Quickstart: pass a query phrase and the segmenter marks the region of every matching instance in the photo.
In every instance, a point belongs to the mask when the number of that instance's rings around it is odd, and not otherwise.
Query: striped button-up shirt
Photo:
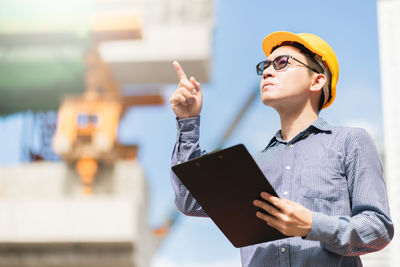
[[[325,122],[322,118],[318,118],[306,129],[289,141],[283,140],[279,130],[263,150],[253,155],[256,162],[280,197],[297,202],[312,211],[312,228],[306,237],[293,237],[244,247],[240,249],[243,266],[302,266],[306,267],[355,266],[362,266],[359,255],[379,250],[385,247],[393,237],[394,230],[390,215],[382,167],[377,150],[371,138],[364,129],[348,127],[334,127]],[[199,137],[200,117],[177,120],[178,134],[172,157],[172,165],[206,154],[199,146]],[[207,217],[205,212],[171,170],[171,180],[175,195],[175,204],[185,215]]]

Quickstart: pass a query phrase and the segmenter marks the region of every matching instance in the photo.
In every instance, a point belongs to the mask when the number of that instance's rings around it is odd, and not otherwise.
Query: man
[[[333,127],[318,116],[320,109],[328,107],[335,99],[339,69],[335,53],[327,43],[314,34],[295,34],[288,32],[276,32],[267,36],[262,43],[267,59],[257,64],[257,74],[262,76],[260,87],[261,99],[264,104],[275,109],[280,116],[281,128],[262,151],[256,155],[255,160],[281,198],[274,197],[264,192],[260,195],[264,201],[254,200],[254,205],[265,211],[254,215],[284,234],[292,237],[241,248],[242,266],[362,266],[359,255],[380,250],[386,246],[393,237],[394,230],[390,215],[385,185],[382,173],[382,167],[375,145],[366,131],[360,128],[342,127]],[[177,117],[178,137],[172,156],[172,165],[204,154],[199,147],[199,118],[202,105],[202,93],[200,85],[192,76],[189,80],[178,63],[173,62],[179,78],[178,88],[170,99],[170,103]],[[177,206],[184,214],[194,216],[208,216],[175,175],[171,171],[171,180],[176,195],[175,202]]]

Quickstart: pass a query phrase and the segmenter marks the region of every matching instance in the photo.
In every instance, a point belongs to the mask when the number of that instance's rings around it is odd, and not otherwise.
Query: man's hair
[[[306,57],[312,64],[315,69],[320,73],[325,74],[327,81],[321,91],[321,95],[318,108],[318,112],[321,110],[324,104],[325,97],[324,88],[327,88],[329,93],[328,102],[331,98],[330,90],[331,82],[331,74],[329,70],[323,62],[320,56],[319,56],[312,52],[307,48],[303,45],[299,43],[290,41],[286,41],[274,47],[271,51],[271,53],[279,47],[284,46],[291,46],[296,48],[300,50],[300,54],[301,53],[306,56]]]

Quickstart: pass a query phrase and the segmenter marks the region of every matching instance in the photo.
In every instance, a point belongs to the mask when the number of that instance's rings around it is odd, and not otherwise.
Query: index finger
[[[261,197],[269,202],[278,208],[282,208],[281,202],[279,198],[272,195],[266,192],[262,192],[261,195]]]
[[[180,80],[185,79],[187,80],[187,78],[182,68],[178,62],[176,61],[174,61],[173,64],[177,73],[177,75]]]

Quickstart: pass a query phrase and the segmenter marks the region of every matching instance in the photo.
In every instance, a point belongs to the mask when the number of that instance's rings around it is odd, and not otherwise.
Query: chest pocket
[[[308,159],[304,160],[300,176],[301,176],[301,187],[300,191],[303,197],[308,198],[324,199],[330,201],[335,201],[339,199],[341,195],[347,192],[347,183],[345,175],[342,169],[342,165],[340,159],[336,158],[316,158],[314,159]]]

